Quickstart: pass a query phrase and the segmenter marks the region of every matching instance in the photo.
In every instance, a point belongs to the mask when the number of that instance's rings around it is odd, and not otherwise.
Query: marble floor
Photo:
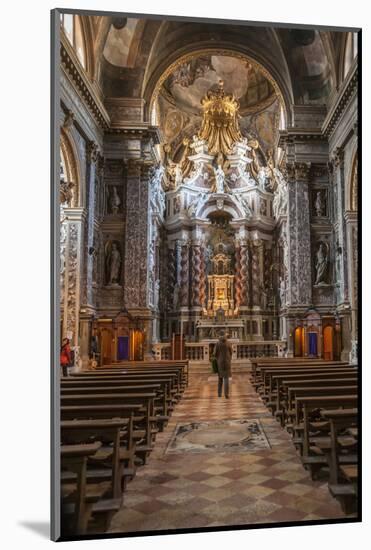
[[[247,376],[243,374],[234,375],[229,399],[217,398],[216,377],[204,374],[191,375],[189,385],[163,433],[157,434],[155,448],[146,465],[138,469],[136,477],[128,486],[122,507],[112,519],[110,532],[129,532],[192,528],[278,522],[344,518],[340,505],[329,494],[326,481],[312,481],[298,458],[290,437],[272,417],[252,387]],[[257,422],[269,445],[253,445],[238,452],[234,449],[218,449],[214,452],[195,452],[167,451],[180,425],[207,423],[211,425],[216,422],[242,419]]]

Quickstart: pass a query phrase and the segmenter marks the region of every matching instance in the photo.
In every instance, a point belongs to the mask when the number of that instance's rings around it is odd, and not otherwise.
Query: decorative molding
[[[343,83],[337,99],[329,111],[322,126],[322,134],[328,138],[332,135],[338,123],[346,108],[358,90],[358,63],[355,63],[352,70],[348,73],[346,80]]]
[[[60,50],[60,54],[61,64],[66,73],[69,75],[76,89],[87,105],[92,113],[96,121],[100,128],[105,129],[109,127],[110,123],[110,118],[102,102],[99,98],[88,78],[80,67],[73,49],[65,38],[61,35]]]

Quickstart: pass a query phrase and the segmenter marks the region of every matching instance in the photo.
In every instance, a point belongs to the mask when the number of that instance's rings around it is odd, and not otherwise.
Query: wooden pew
[[[356,408],[358,400],[357,394],[350,394],[348,395],[313,396],[299,397],[295,398],[296,410],[296,424],[299,426],[302,414],[303,422],[303,437],[302,456],[303,464],[310,464],[316,462],[310,459],[309,453],[310,451],[310,421],[309,414],[313,409],[317,409],[333,407],[340,408]]]
[[[157,396],[154,400],[154,411],[151,420],[157,423],[160,430],[163,430],[164,423],[168,421],[168,398],[166,385],[158,384],[141,384],[136,381],[135,385],[128,384],[126,381],[119,381],[115,386],[106,385],[104,379],[97,385],[90,386],[85,384],[76,387],[64,384],[61,385],[61,395],[63,396],[81,394],[87,395],[90,394],[105,394],[110,395],[113,393],[121,393],[152,392],[156,392]],[[161,414],[157,414],[159,410]]]
[[[122,430],[126,427],[126,432],[127,440],[131,440],[133,425],[132,427],[132,417],[130,418],[74,420],[61,421],[61,438],[62,444],[90,443],[91,439],[113,445],[110,453],[111,471],[109,472],[111,480],[112,492],[113,499],[119,499],[118,504],[118,508],[121,504],[121,485],[122,469],[120,459],[120,449],[122,441]],[[96,469],[93,474],[96,482],[107,480],[107,469],[98,471]],[[62,480],[73,481],[75,476],[62,476]],[[89,471],[87,476],[89,479]]]
[[[92,456],[98,451],[101,446],[101,442],[95,442],[90,444],[76,445],[61,445],[61,464],[62,470],[68,470],[74,472],[77,476],[75,484],[64,484],[62,479],[61,490],[61,506],[62,532],[64,535],[71,533],[81,535],[86,534],[88,523],[93,511],[93,507],[103,496],[107,487],[103,484],[96,484],[88,486],[86,476],[88,457]]]
[[[337,365],[348,364],[340,361],[325,361],[322,359],[312,359],[304,358],[306,359],[294,358],[276,358],[273,360],[268,358],[262,359],[264,358],[260,358],[252,361],[252,368],[251,379],[253,384],[256,383],[256,379],[259,373],[261,368],[268,367],[279,367],[286,366],[301,367],[307,365],[323,365]]]
[[[62,379],[64,381],[76,379],[81,380],[95,380],[108,379],[112,381],[116,379],[123,378],[128,380],[135,379],[141,379],[151,381],[155,379],[161,379],[169,378],[173,380],[172,385],[176,392],[174,392],[178,399],[181,397],[185,387],[182,381],[181,372],[177,371],[165,370],[154,373],[146,372],[108,371],[99,371],[98,373],[95,371],[86,371],[75,373],[69,377]]]
[[[143,453],[144,459],[152,449],[151,417],[154,415],[154,400],[156,396],[155,392],[126,393],[102,394],[97,393],[91,394],[86,394],[82,393],[73,395],[61,395],[61,406],[74,405],[80,406],[83,405],[91,405],[89,406],[102,405],[139,404],[143,407],[145,419],[144,440],[145,438],[145,444],[140,446],[141,452]]]
[[[275,369],[265,369],[263,373],[263,379],[261,397],[269,402],[273,402],[274,396],[280,394],[280,384],[286,375],[288,377],[295,375],[309,378],[318,374],[330,374],[334,372],[341,374],[353,374],[357,371],[351,367],[326,366],[322,367],[318,366],[319,367],[309,367],[298,369],[289,369],[285,368]]]

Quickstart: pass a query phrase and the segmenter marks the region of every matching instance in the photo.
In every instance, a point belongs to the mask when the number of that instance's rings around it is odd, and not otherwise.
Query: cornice
[[[307,141],[325,141],[326,139],[321,130],[317,128],[298,128],[289,128],[283,131],[280,131],[279,141],[278,146],[282,148],[286,145],[290,143],[300,142]]]
[[[324,121],[322,128],[322,132],[327,138],[331,136],[335,129],[344,111],[357,91],[358,87],[358,57],[352,68],[348,74],[339,91],[337,99],[330,109]]]
[[[110,135],[124,135],[132,139],[141,139],[145,138],[152,139],[156,145],[160,143],[160,129],[156,126],[148,125],[148,123],[136,123],[134,124],[125,124],[125,126],[113,124],[111,127],[105,129],[105,134]]]
[[[105,107],[95,91],[93,86],[78,62],[76,55],[73,49],[66,39],[65,39],[62,34],[60,44],[60,52],[61,66],[72,82],[79,94],[87,105],[93,116],[100,128],[105,129],[110,126],[110,119]]]

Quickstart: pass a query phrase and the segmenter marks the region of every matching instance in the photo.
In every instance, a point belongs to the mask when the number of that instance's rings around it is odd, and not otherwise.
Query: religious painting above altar
[[[54,185],[57,245],[55,362],[61,465],[55,491],[61,507],[55,510],[55,537],[67,540],[105,534],[127,535],[303,521],[358,517],[349,503],[356,500],[355,482],[348,470],[335,476],[329,448],[313,437],[330,437],[330,420],[314,413],[332,405],[305,410],[305,402],[295,410],[297,388],[308,398],[316,368],[322,368],[320,395],[337,391],[357,410],[355,373],[358,366],[358,204],[358,67],[359,29],[308,27],[161,16],[62,10],[52,12],[55,37],[55,128],[58,153]],[[333,492],[338,508],[312,484],[323,465],[330,471],[331,487],[349,480],[351,494]],[[303,386],[291,387],[265,376],[264,364],[286,370],[302,367]],[[354,466],[357,438],[354,412],[340,436],[352,439],[341,460]],[[229,369],[222,369],[218,352],[225,344]],[[296,465],[285,471],[285,455]],[[339,376],[333,380],[330,368],[339,368]]]

